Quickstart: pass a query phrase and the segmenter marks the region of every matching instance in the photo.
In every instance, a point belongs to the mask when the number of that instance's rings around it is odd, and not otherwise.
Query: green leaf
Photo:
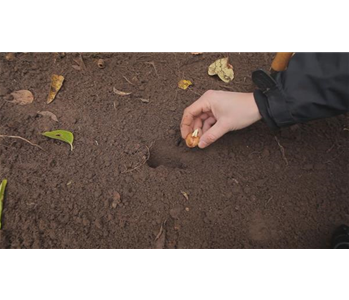
[[[5,179],[1,182],[0,187],[0,230],[2,226],[1,220],[2,220],[3,201],[4,199],[5,189],[7,184],[7,180]]]
[[[72,132],[64,130],[54,130],[56,131],[45,132],[41,134],[43,135],[50,138],[60,140],[69,144],[70,144],[71,148],[71,152],[73,149],[73,143],[74,137]]]

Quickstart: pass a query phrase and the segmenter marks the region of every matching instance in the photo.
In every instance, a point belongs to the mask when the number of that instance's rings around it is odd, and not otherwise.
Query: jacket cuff
[[[254,92],[254,96],[258,107],[263,118],[266,122],[269,127],[273,129],[289,126],[297,123],[288,108],[286,95],[282,91],[278,85],[277,85],[263,93],[262,91],[258,90]]]
[[[262,91],[258,90],[255,90],[254,93],[255,103],[256,101],[257,106],[262,117],[265,122],[270,128],[275,130],[279,128],[273,120],[269,114],[268,107],[268,102],[267,98]]]

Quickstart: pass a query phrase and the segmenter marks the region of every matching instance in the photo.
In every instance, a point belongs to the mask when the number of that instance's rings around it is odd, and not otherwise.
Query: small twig
[[[194,91],[189,88],[188,91],[189,91],[195,94],[196,95],[201,97],[203,95],[199,93]]]
[[[161,224],[161,226],[159,232],[155,238],[155,242],[156,241],[159,239],[163,232],[165,224],[166,224],[167,220],[166,218]]]
[[[342,152],[341,152],[335,157],[323,163],[326,164],[331,163],[332,162],[341,156],[344,152],[343,150]]]
[[[273,198],[273,196],[272,196],[267,200],[267,203],[266,201],[264,208],[265,206],[265,209],[268,204]]]
[[[177,100],[178,90],[176,87],[174,100],[175,102]]]
[[[328,153],[331,151],[333,151],[331,150],[335,147],[336,143],[335,143],[325,152]]]
[[[79,53],[79,57],[81,64],[80,64],[83,70],[84,71],[88,70],[87,69],[83,59],[83,57],[81,53]]]
[[[129,80],[128,80],[126,76],[122,76],[126,81],[132,85],[134,85],[134,83],[133,83]]]
[[[285,150],[283,146],[281,144],[276,136],[275,135],[275,139],[280,149],[280,151],[285,162],[288,167],[288,161],[285,155]]]
[[[150,55],[140,55],[135,59],[140,60],[142,58],[150,58]]]
[[[152,65],[158,78],[159,78],[159,73],[158,75],[157,69],[155,65],[154,61],[150,62],[145,62],[145,64],[149,64]]]
[[[44,149],[40,146],[31,142],[28,140],[22,137],[18,136],[12,136],[4,135],[0,135],[0,138],[8,138],[19,139],[24,141],[32,145],[33,146],[37,147],[44,151]]]

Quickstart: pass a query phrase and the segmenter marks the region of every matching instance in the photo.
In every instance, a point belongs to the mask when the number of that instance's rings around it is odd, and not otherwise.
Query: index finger
[[[182,138],[184,138],[185,139],[188,134],[193,131],[192,124],[195,118],[206,112],[210,111],[209,105],[204,96],[201,97],[196,101],[185,109],[183,115],[181,123],[181,132]]]

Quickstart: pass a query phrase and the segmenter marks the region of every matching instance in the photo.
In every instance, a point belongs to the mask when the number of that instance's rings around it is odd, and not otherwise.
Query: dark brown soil
[[[349,223],[349,160],[348,115],[291,127],[274,134],[262,122],[241,131],[228,134],[206,150],[188,149],[180,139],[179,125],[183,110],[209,88],[245,92],[254,90],[250,73],[257,68],[269,68],[273,55],[261,53],[206,53],[196,56],[186,53],[149,53],[83,54],[86,70],[77,70],[72,67],[76,54],[16,54],[14,61],[7,61],[3,52],[0,56],[0,134],[21,136],[41,146],[45,152],[23,141],[6,138],[0,138],[0,179],[7,178],[8,184],[3,213],[3,228],[0,232],[0,248],[328,248],[333,230],[342,223]],[[236,76],[232,84],[225,84],[218,79],[207,75],[207,68],[215,59],[229,55]],[[75,134],[74,151],[70,151],[69,145],[43,137],[40,132],[64,128]],[[34,103],[25,106],[9,103],[7,93],[27,88],[35,95]],[[50,82],[50,77],[53,73],[64,75],[66,79],[62,88],[53,103],[46,105]],[[190,79],[195,85],[185,91],[177,89],[179,79]],[[59,124],[36,113],[45,109],[57,115]],[[113,87],[131,93],[130,97],[113,94]],[[104,58],[106,67],[100,70],[96,62],[98,58]],[[285,148],[284,159],[277,141]],[[189,201],[184,197],[182,192],[189,194]],[[148,99],[149,103],[142,102],[140,98]]]

